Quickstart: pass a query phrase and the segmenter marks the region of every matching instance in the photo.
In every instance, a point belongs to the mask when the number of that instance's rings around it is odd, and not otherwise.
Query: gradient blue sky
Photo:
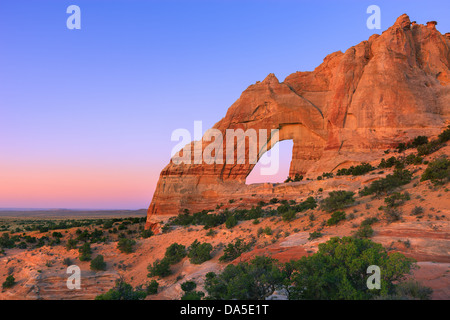
[[[220,1],[149,1],[63,0],[43,1],[1,0],[0,5],[0,207],[99,208],[143,208],[149,206],[159,173],[169,160],[171,148],[177,143],[169,141],[172,131],[178,128],[193,130],[193,120],[202,120],[204,131],[223,117],[227,109],[249,85],[264,79],[272,71],[281,81],[292,72],[313,70],[331,52],[346,49],[391,26],[399,15],[406,13],[419,23],[437,19],[437,28],[443,33],[450,31],[449,19],[450,1],[402,1],[266,1],[262,0]],[[81,8],[81,30],[67,30],[66,25],[66,8],[73,3]],[[371,3],[381,7],[381,30],[366,29],[367,8]],[[289,158],[291,145],[281,151]],[[289,162],[285,159],[286,176]]]

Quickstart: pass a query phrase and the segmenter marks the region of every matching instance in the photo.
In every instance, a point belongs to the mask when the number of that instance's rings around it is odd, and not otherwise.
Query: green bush
[[[322,233],[317,231],[313,231],[315,232],[309,233],[309,237],[308,239],[309,241],[322,237]]]
[[[376,168],[371,165],[367,163],[364,162],[359,165],[341,169],[338,170],[336,175],[338,176],[345,175],[351,175],[356,176],[363,175],[367,173],[376,169]]]
[[[187,281],[181,284],[181,288],[184,292],[184,294],[181,298],[181,300],[200,300],[204,297],[204,293],[200,291],[194,291],[197,287],[196,283],[192,281]]]
[[[4,289],[11,288],[15,283],[15,279],[13,275],[9,275],[6,279],[2,284],[2,288]]]
[[[416,206],[412,209],[411,214],[412,215],[419,215],[423,213],[424,211],[423,207],[419,206]]]
[[[393,156],[385,160],[386,159],[382,158],[380,164],[379,163],[378,168],[389,168],[395,166],[398,161],[394,156]]]
[[[355,201],[353,197],[354,196],[354,192],[348,191],[338,190],[340,191],[333,191],[329,193],[328,197],[323,200],[321,204],[321,208],[326,211],[330,212],[347,207],[352,205]]]
[[[279,263],[274,259],[262,256],[258,256],[249,262],[241,262],[236,265],[230,264],[225,268],[221,274],[210,272],[206,274],[205,283],[205,289],[207,290],[209,298],[215,300],[229,300],[233,299],[242,300],[263,300],[284,282],[285,276],[281,270]]]
[[[441,157],[429,163],[426,169],[422,175],[421,180],[422,181],[430,180],[433,184],[438,185],[443,184],[450,180],[450,160],[444,157]]]
[[[146,291],[147,295],[152,295],[156,294],[158,290],[159,284],[156,280],[153,279],[148,283],[146,287]]]
[[[186,257],[187,253],[185,246],[177,243],[172,243],[166,250],[164,259],[168,261],[170,265],[171,264],[175,264],[179,262],[185,257]]]
[[[396,208],[391,208],[389,207],[384,210],[385,216],[388,222],[393,222],[400,221],[402,216],[402,215],[401,211]]]
[[[384,202],[386,203],[387,207],[394,208],[392,207],[396,207],[402,205],[405,201],[410,200],[410,196],[408,192],[402,193],[398,192],[394,192],[391,196],[385,198]]]
[[[440,144],[439,140],[434,140],[426,144],[421,145],[417,147],[418,155],[421,156],[428,155],[435,152],[441,148],[441,144]]]
[[[360,195],[363,196],[374,194],[379,195],[383,193],[388,193],[396,188],[411,182],[412,177],[412,173],[405,169],[396,169],[393,174],[388,175],[384,178],[372,182],[370,186],[366,187],[360,191]]]
[[[450,140],[450,126],[448,126],[447,129],[446,129],[438,136],[438,140],[440,143],[444,143]]]
[[[134,250],[134,245],[137,243],[134,240],[126,238],[120,238],[118,242],[117,247],[122,253],[124,253],[128,254],[133,252]]]
[[[240,256],[243,253],[249,250],[249,244],[246,244],[241,238],[237,238],[234,243],[229,243],[225,248],[223,254],[219,259],[219,261],[224,262],[228,262],[233,260]]]
[[[211,259],[211,252],[213,248],[211,244],[209,243],[201,243],[197,240],[195,240],[191,245],[189,248],[188,256],[190,260],[191,263],[196,264],[200,264]]]
[[[422,286],[419,282],[412,280],[402,282],[397,285],[395,289],[395,293],[389,298],[395,299],[404,300],[430,300],[433,291],[430,287]]]
[[[190,292],[196,289],[197,285],[194,281],[187,281],[181,284],[181,289],[185,292]]]
[[[90,264],[90,269],[93,270],[98,271],[102,270],[106,270],[106,264],[104,261],[103,255],[99,255],[93,259]]]
[[[87,261],[91,260],[91,256],[92,252],[90,245],[88,242],[85,242],[79,249],[79,260],[82,261]]]
[[[147,230],[143,230],[141,233],[141,236],[145,239],[146,239],[154,235],[154,232],[152,230],[148,229]]]
[[[428,137],[424,136],[416,136],[418,137],[414,138],[412,142],[411,141],[412,146],[416,148],[421,145],[429,143],[428,142]]]
[[[235,216],[234,215],[230,215],[227,219],[225,223],[226,228],[230,229],[237,225],[238,223],[238,222]]]
[[[368,239],[361,239],[349,237],[339,238],[335,237],[320,245],[318,252],[309,257],[305,257],[293,263],[293,270],[291,278],[290,299],[335,300],[351,300],[370,299],[380,296],[386,296],[395,292],[396,283],[404,279],[406,274],[410,273],[414,261],[397,252],[390,253],[380,244],[375,243]],[[371,265],[377,265],[381,270],[381,289],[367,289],[367,268]]]
[[[111,289],[107,292],[103,294],[96,296],[94,300],[143,300],[148,295],[145,291],[137,289],[136,290],[129,284],[125,282],[121,279],[116,280],[115,287]]]
[[[358,238],[369,238],[373,235],[374,231],[371,226],[370,224],[361,224],[359,228],[355,233],[354,236]]]
[[[289,222],[295,219],[296,215],[296,211],[292,209],[289,209],[289,210],[283,213],[282,216],[282,220],[286,222]]]

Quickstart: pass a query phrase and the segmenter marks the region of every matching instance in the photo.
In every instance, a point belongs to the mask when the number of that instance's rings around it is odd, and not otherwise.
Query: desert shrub
[[[406,274],[410,273],[414,261],[397,252],[389,254],[385,248],[380,244],[375,243],[369,239],[362,239],[350,237],[339,238],[335,237],[320,245],[318,252],[308,257],[304,257],[292,264],[293,271],[290,281],[291,286],[289,299],[299,299],[326,300],[343,299],[347,300],[370,299],[379,296],[386,296],[395,292],[396,283],[404,279]],[[381,290],[370,290],[367,286],[367,268],[371,265],[375,265],[381,268]]]
[[[196,289],[197,285],[194,281],[187,281],[181,284],[181,288],[184,292],[188,292],[192,291]]]
[[[352,205],[355,201],[353,197],[354,193],[350,191],[338,190],[340,191],[333,191],[329,193],[328,197],[323,200],[321,204],[321,208],[326,211],[330,212],[347,207]]]
[[[237,225],[238,223],[238,222],[235,216],[234,215],[230,215],[225,222],[225,224],[226,228],[230,229]]]
[[[386,219],[389,223],[399,221],[401,220],[402,215],[401,211],[396,208],[386,208],[384,211],[384,212]]]
[[[292,207],[297,212],[301,212],[310,209],[314,209],[317,207],[317,203],[314,197],[308,197],[306,200]]]
[[[15,283],[15,279],[13,275],[9,275],[6,279],[2,284],[2,288],[4,289],[11,288]]]
[[[134,240],[126,238],[120,238],[118,242],[117,247],[122,253],[124,253],[128,254],[133,252],[134,250],[134,245],[137,243]]]
[[[448,126],[447,129],[446,129],[438,136],[438,140],[440,143],[444,143],[450,140],[450,126]]]
[[[63,265],[68,266],[72,265],[72,260],[69,258],[67,257],[63,259]]]
[[[142,238],[146,239],[154,235],[154,232],[152,230],[148,229],[147,230],[143,230],[141,233]]]
[[[181,288],[184,292],[184,294],[181,298],[181,300],[201,300],[201,299],[204,295],[204,293],[200,291],[195,291],[196,287],[197,289],[197,285],[195,282],[191,281],[187,281],[181,284]]]
[[[422,181],[430,180],[433,184],[438,185],[443,184],[450,180],[450,162],[447,158],[441,157],[429,163],[426,169],[422,175],[421,180]]]
[[[410,200],[410,196],[408,192],[402,193],[398,192],[394,192],[391,196],[385,198],[384,202],[386,203],[387,207],[394,208],[392,207],[396,207],[402,205],[405,201]]]
[[[333,178],[334,174],[331,172],[326,172],[322,174],[323,179]]]
[[[358,238],[369,238],[373,235],[374,231],[371,226],[370,224],[361,224],[359,228],[355,233],[354,236]]]
[[[148,295],[145,291],[138,289],[133,289],[132,286],[121,279],[116,280],[115,287],[111,289],[107,292],[103,294],[96,296],[94,300],[143,300]]]
[[[165,259],[161,259],[163,260],[156,260],[152,265],[148,265],[147,270],[149,271],[148,276],[148,277],[152,277],[156,276],[162,278],[168,276],[172,273],[170,267],[170,262]]]
[[[409,154],[404,160],[405,164],[409,165],[412,164],[417,165],[422,164],[423,160],[424,159],[420,156],[415,154]]]
[[[197,289],[197,284],[193,281],[187,281],[181,284],[181,288],[184,292],[184,294],[181,298],[181,300],[201,300],[205,295],[205,293],[201,291],[195,291],[196,287]]]
[[[206,273],[205,284],[205,289],[207,290],[209,298],[215,300],[229,300],[233,299],[242,300],[261,300],[270,294],[279,286],[283,283],[285,277],[277,260],[267,257],[257,256],[249,262],[241,262],[235,265],[230,263],[219,275],[213,272]]]
[[[430,300],[433,291],[430,287],[422,286],[419,282],[412,280],[401,282],[396,286],[394,295],[391,296],[392,299],[406,300]]]
[[[272,230],[270,226],[266,226],[263,230],[263,233],[267,235],[272,235]]]
[[[424,136],[416,136],[418,137],[414,138],[412,142],[411,141],[412,146],[416,148],[421,145],[429,143],[428,142],[428,137]]]
[[[79,249],[79,260],[82,261],[87,261],[91,260],[91,256],[92,252],[90,245],[88,242],[85,242]]]
[[[411,215],[419,215],[423,213],[424,211],[423,207],[419,206],[415,206],[411,211]]]
[[[185,257],[186,257],[187,253],[185,246],[177,243],[172,243],[166,250],[164,259],[168,261],[170,265],[171,264],[175,264],[179,262]]]
[[[372,182],[370,186],[366,187],[360,191],[360,195],[363,196],[373,194],[379,195],[383,193],[388,193],[396,188],[411,182],[412,177],[412,173],[405,169],[396,169],[393,174],[388,175],[384,178]]]
[[[296,215],[296,211],[293,209],[289,209],[289,210],[283,213],[282,216],[282,220],[286,222],[289,222],[295,219]]]
[[[28,246],[27,246],[26,242],[23,241],[21,242],[16,246],[20,249],[27,249]]]
[[[95,271],[106,270],[106,262],[104,262],[104,258],[103,255],[98,255],[91,261],[90,265],[90,269]]]
[[[378,222],[378,219],[375,217],[365,218],[361,223],[361,226],[370,225],[374,224],[374,223]]]
[[[250,246],[250,245],[246,243],[240,238],[237,238],[234,243],[229,243],[225,248],[223,254],[219,259],[219,261],[224,262],[228,262],[233,260],[240,256],[243,253],[249,250]]]
[[[315,232],[309,233],[309,237],[308,239],[309,241],[322,237],[322,233],[317,231],[313,231]]]
[[[338,170],[336,175],[338,176],[347,175],[352,175],[354,176],[363,175],[367,173],[376,169],[376,168],[371,165],[367,163],[364,162],[359,165],[355,166],[352,166],[348,168],[343,168]]]
[[[331,218],[327,220],[327,225],[329,226],[338,224],[340,221],[345,220],[346,217],[345,212],[341,211],[335,211],[331,216]]]
[[[152,295],[156,294],[158,290],[159,284],[156,280],[152,279],[148,284],[147,282],[146,289],[145,288],[147,295]]]
[[[417,147],[418,155],[421,156],[428,155],[435,152],[441,148],[441,144],[440,144],[439,140],[434,140],[426,144],[421,145]]]
[[[296,182],[303,180],[303,175],[301,175],[297,173],[296,172],[294,179],[295,183]]]
[[[383,157],[381,160],[379,166],[378,164],[378,168],[389,168],[395,166],[398,161],[397,160],[394,156],[393,156],[385,160]]]
[[[272,204],[278,203],[278,199],[277,198],[273,198],[271,199],[270,199],[269,203]]]
[[[75,249],[77,248],[78,240],[74,239],[69,239],[68,241],[67,239],[66,249],[69,250]]]
[[[10,238],[9,234],[4,232],[0,238],[0,248],[13,248],[15,245],[14,240]]]
[[[200,300],[204,297],[204,293],[201,291],[191,291],[193,292],[188,292],[184,294],[181,298],[181,300]]]
[[[211,252],[213,248],[211,244],[209,243],[201,243],[197,240],[195,240],[191,245],[189,248],[188,256],[190,260],[191,263],[196,264],[200,264],[211,259]]]

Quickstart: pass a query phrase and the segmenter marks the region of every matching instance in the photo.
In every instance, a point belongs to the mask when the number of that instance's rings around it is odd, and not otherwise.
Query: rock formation
[[[314,71],[292,73],[281,83],[273,74],[269,74],[264,81],[249,86],[228,110],[226,116],[213,126],[226,138],[228,129],[267,129],[279,129],[279,141],[293,139],[293,155],[289,171],[292,178],[296,173],[312,177],[360,162],[373,160],[385,150],[419,135],[431,136],[440,132],[450,117],[450,40],[448,34],[443,35],[436,28],[436,22],[428,22],[426,26],[416,23],[412,25],[408,16],[404,14],[397,19],[394,25],[379,35],[374,35],[343,53],[339,51],[328,55]],[[192,212],[204,209],[214,209],[217,204],[240,198],[249,203],[283,193],[298,192],[294,189],[272,184],[246,185],[245,180],[255,165],[247,162],[243,164],[216,163],[176,164],[172,161],[162,170],[148,213],[147,227],[153,227],[151,216],[176,214],[188,209]],[[270,137],[257,141],[258,158],[274,144]],[[204,152],[212,142],[204,136],[201,148]],[[193,151],[196,142],[192,142],[192,158],[201,150]],[[245,146],[246,161],[249,156],[248,142]],[[225,141],[220,148],[226,153]]]

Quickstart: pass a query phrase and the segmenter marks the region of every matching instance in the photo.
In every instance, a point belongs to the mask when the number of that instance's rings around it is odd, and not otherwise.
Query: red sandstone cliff
[[[388,148],[419,135],[432,135],[439,133],[450,117],[450,39],[448,33],[443,35],[436,29],[436,22],[429,22],[425,25],[411,23],[409,17],[405,14],[398,18],[394,25],[379,35],[374,35],[343,53],[339,51],[331,54],[312,72],[296,72],[281,82],[271,73],[265,80],[249,86],[228,110],[226,116],[212,127],[226,136],[225,129],[279,129],[279,140],[293,139],[294,144],[290,175],[298,173],[315,177],[319,173],[335,171],[339,168],[356,162],[373,160]],[[243,164],[175,164],[171,161],[162,171],[148,213],[147,227],[151,226],[151,215],[177,214],[186,208],[192,211],[214,208],[218,203],[242,197],[252,200],[252,194],[272,196],[281,190],[279,186],[266,185],[260,186],[247,186],[244,181],[254,166],[247,161]],[[271,147],[269,139],[257,143],[259,155]],[[210,141],[203,141],[203,150],[209,145]],[[246,145],[246,157],[250,148]]]

